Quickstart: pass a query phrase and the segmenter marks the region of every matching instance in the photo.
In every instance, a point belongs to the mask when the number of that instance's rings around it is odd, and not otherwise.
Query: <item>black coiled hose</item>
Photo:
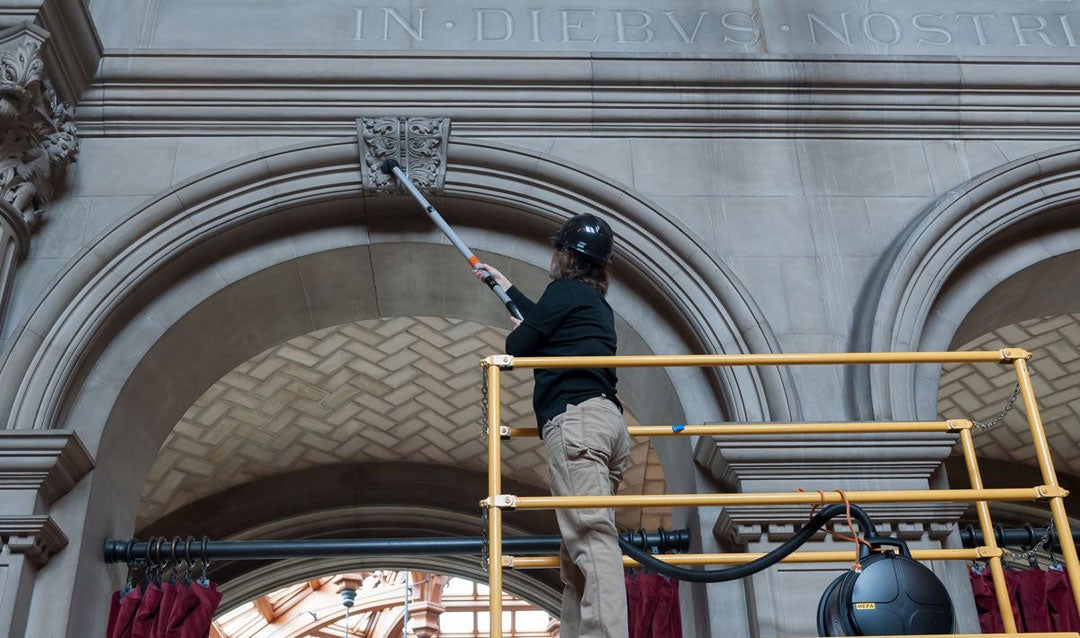
[[[847,506],[843,504],[832,504],[823,508],[788,540],[762,557],[750,562],[735,567],[718,570],[701,570],[684,568],[666,563],[656,558],[647,552],[631,544],[620,536],[619,541],[622,551],[647,569],[682,581],[706,583],[726,582],[741,579],[768,568],[792,553],[806,542],[831,519],[847,510]],[[876,537],[876,530],[869,516],[858,506],[850,505],[852,517],[857,520],[864,537]]]

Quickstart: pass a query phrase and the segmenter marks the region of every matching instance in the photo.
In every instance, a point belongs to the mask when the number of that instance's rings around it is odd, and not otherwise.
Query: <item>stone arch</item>
[[[269,344],[250,341],[242,323],[259,311],[233,296],[269,277],[274,284],[298,275],[306,260],[329,259],[331,269],[357,251],[388,250],[403,258],[413,249],[448,250],[408,199],[362,197],[357,140],[339,139],[270,151],[194,177],[149,200],[84,250],[52,281],[17,326],[0,365],[6,428],[72,428],[96,455],[97,469],[77,502],[57,504],[53,514],[83,529],[66,550],[78,554],[77,569],[46,567],[35,581],[38,588],[64,590],[76,582],[105,596],[113,584],[101,568],[97,545],[102,537],[129,535],[137,487],[164,437],[161,425],[178,416],[162,398],[174,391],[193,400],[209,380],[170,374],[168,366],[141,366],[156,347],[165,361],[180,348],[212,348],[204,374],[220,373]],[[616,278],[626,283],[626,299],[612,301],[626,325],[651,327],[634,345],[667,352],[680,350],[731,353],[777,351],[776,341],[741,284],[664,211],[625,187],[555,158],[487,142],[452,138],[445,194],[435,202],[475,249],[496,254],[534,274],[550,249],[537,240],[571,214],[593,210],[609,219],[621,239]],[[725,368],[711,373],[679,368],[644,380],[638,387],[658,387],[648,379],[660,379],[672,395],[650,408],[675,422],[798,418],[798,403],[787,371]],[[280,340],[360,312],[354,307],[287,305],[296,298],[280,290],[284,305],[263,340]],[[688,439],[665,441],[661,456],[672,491],[696,491]],[[189,320],[216,303],[216,317],[232,317],[209,334],[191,330]],[[74,615],[93,619],[89,595],[72,601]],[[481,309],[466,318],[502,322],[496,304],[485,304],[496,310],[486,317]],[[473,285],[470,293],[479,299],[488,293]],[[49,611],[35,607],[31,615],[47,618]],[[202,341],[188,342],[168,337],[197,336]]]
[[[1070,146],[1027,156],[986,172],[943,195],[911,223],[883,257],[865,291],[862,316],[857,316],[852,351],[948,350],[966,319],[969,327],[979,323],[968,319],[984,299],[1001,295],[1001,282],[1031,280],[1032,273],[1061,272],[1061,264],[1075,261],[1075,252],[1080,250],[1080,235],[1074,222],[1080,197],[1080,147]],[[849,378],[852,396],[862,418],[891,419],[936,419],[938,367],[879,366],[852,370]]]
[[[8,428],[46,428],[59,426],[66,401],[84,376],[91,355],[112,337],[116,315],[132,311],[149,294],[144,285],[172,270],[188,268],[193,246],[206,246],[243,225],[297,206],[349,199],[362,207],[356,140],[332,140],[266,152],[238,162],[225,169],[203,173],[154,198],[123,220],[59,274],[16,328],[0,368],[6,381],[0,393],[10,411],[2,415]],[[532,222],[552,222],[589,209],[610,218],[621,240],[618,256],[634,277],[646,282],[671,305],[676,324],[694,348],[719,353],[778,351],[775,339],[749,295],[729,270],[710,256],[678,221],[626,187],[555,158],[488,142],[452,138],[445,196],[513,209]],[[770,370],[725,369],[718,372],[727,417],[734,419],[783,419],[798,415],[797,400],[788,375]]]

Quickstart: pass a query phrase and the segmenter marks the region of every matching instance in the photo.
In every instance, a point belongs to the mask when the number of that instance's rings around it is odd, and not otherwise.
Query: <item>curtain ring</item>
[[[191,545],[195,540],[194,536],[188,536],[186,540],[185,549],[185,558],[189,564],[193,564],[193,560],[191,557]]]
[[[1030,522],[1026,522],[1021,526],[1028,532],[1028,542],[1023,544],[1023,548],[1027,550],[1034,546],[1037,541],[1035,531],[1033,526]]]
[[[152,548],[156,538],[158,538],[154,536],[152,536],[148,539],[147,544],[145,559],[147,565],[151,565],[152,559],[151,561]]]

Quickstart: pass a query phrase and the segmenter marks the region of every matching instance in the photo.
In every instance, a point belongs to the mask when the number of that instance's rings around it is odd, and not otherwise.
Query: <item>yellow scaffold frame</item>
[[[1003,551],[996,543],[988,502],[1048,500],[1076,606],[1080,613],[1080,567],[1063,500],[1069,493],[1059,486],[1026,362],[1032,355],[1023,349],[1007,348],[995,351],[882,353],[812,353],[806,354],[571,357],[512,357],[508,355],[489,356],[482,361],[485,377],[488,427],[488,497],[480,502],[488,518],[490,637],[502,638],[502,569],[557,567],[557,557],[505,557],[502,552],[502,510],[547,509],[591,507],[718,506],[842,503],[841,493],[751,493],[554,497],[524,497],[501,493],[501,439],[536,434],[535,429],[506,427],[500,424],[500,382],[503,369],[750,366],[951,363],[984,363],[1013,364],[1041,472],[1042,485],[1001,489],[984,489],[972,436],[971,420],[950,420],[939,422],[767,423],[629,427],[630,436],[722,436],[726,435],[903,432],[943,432],[958,433],[972,489],[846,492],[848,500],[858,504],[926,502],[974,502],[985,545],[969,549],[911,551],[916,560],[988,560],[1006,634],[1017,634],[1006,589],[1002,561]],[[680,565],[742,564],[760,558],[760,553],[658,555],[665,562]],[[850,551],[796,552],[783,560],[794,563],[848,561],[853,555]],[[1078,637],[1075,633],[1029,635]],[[633,560],[623,557],[626,565],[637,565]]]

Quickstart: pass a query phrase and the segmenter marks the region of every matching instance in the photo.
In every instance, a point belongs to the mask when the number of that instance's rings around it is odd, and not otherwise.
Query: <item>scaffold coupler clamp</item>
[[[999,351],[1001,356],[1000,363],[1010,363],[1016,360],[1022,359],[1027,360],[1031,359],[1032,355],[1029,351],[1021,348],[1004,348]]]
[[[513,368],[513,356],[506,354],[501,354],[497,355],[492,355],[485,359],[482,364],[486,367],[488,365],[494,365],[502,369],[508,370]]]
[[[965,419],[948,419],[946,424],[950,432],[958,432],[964,430],[969,430],[973,429],[975,425],[971,420]]]
[[[1004,549],[998,547],[981,546],[975,549],[980,559],[993,558],[1001,558],[1004,554]]]
[[[1037,486],[1037,492],[1040,499],[1063,498],[1067,497],[1069,495],[1069,491],[1058,486],[1045,485]]]
[[[493,507],[502,510],[516,510],[516,496],[509,494],[498,494],[493,497],[489,497],[481,500],[479,505],[485,510]]]

